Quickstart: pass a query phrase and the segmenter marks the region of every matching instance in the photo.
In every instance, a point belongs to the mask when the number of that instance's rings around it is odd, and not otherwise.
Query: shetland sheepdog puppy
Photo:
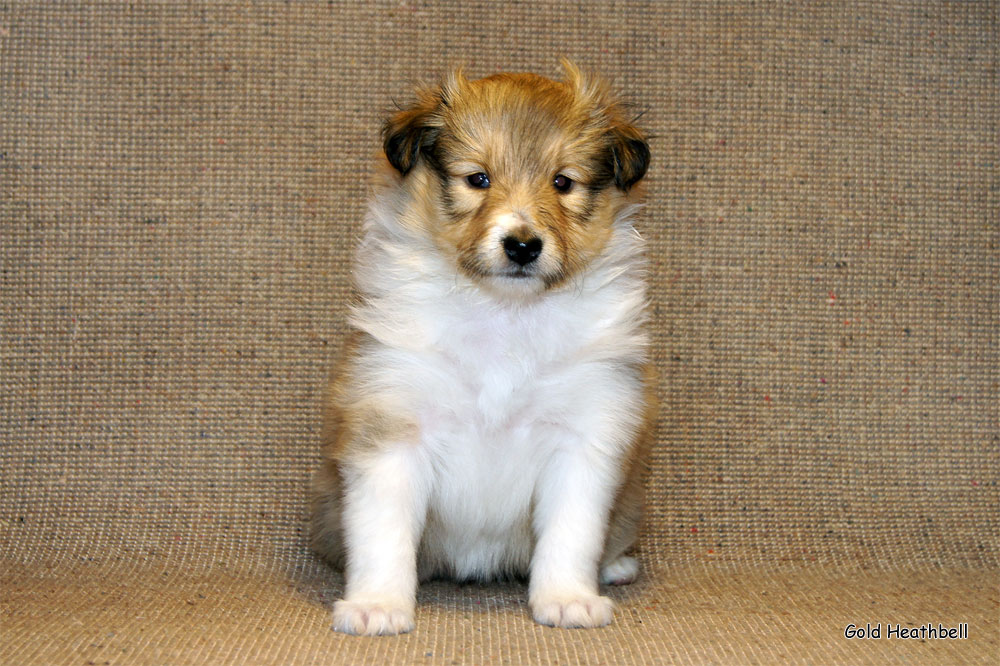
[[[396,634],[413,630],[417,582],[439,576],[471,581],[527,577],[530,610],[537,623],[560,627],[598,627],[611,623],[614,605],[598,586],[633,582],[639,563],[627,554],[637,538],[654,413],[648,349],[643,242],[632,224],[649,158],[648,145],[606,83],[565,61],[562,82],[524,73],[505,73],[470,81],[458,70],[436,87],[420,90],[414,103],[390,116],[384,125],[384,149],[354,269],[359,300],[349,317],[354,331],[333,374],[324,406],[324,460],[316,476],[312,520],[312,547],[345,573],[344,598],[334,604],[333,629],[352,634]]]

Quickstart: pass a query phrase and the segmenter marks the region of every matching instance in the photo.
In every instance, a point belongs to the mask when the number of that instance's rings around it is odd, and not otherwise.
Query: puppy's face
[[[566,62],[567,80],[561,83],[530,74],[502,74],[471,82],[457,72],[439,88],[421,91],[417,104],[390,117],[384,131],[386,157],[420,209],[413,224],[432,238],[438,248],[453,260],[460,271],[492,291],[514,295],[538,293],[563,283],[582,270],[606,247],[616,215],[628,201],[630,190],[644,175],[649,161],[649,148],[639,131],[624,119],[620,105],[610,95],[604,82],[587,78]]]

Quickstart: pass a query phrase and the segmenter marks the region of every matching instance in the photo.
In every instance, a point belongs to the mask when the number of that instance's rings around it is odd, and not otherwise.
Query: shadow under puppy
[[[478,580],[528,575],[530,608],[537,623],[563,627],[598,627],[612,621],[613,601],[599,594],[598,583],[625,584],[637,577],[638,563],[626,554],[636,541],[653,420],[652,380],[647,351],[643,243],[631,223],[649,156],[648,145],[604,82],[564,62],[565,82],[510,72],[472,81],[456,71],[440,87],[418,91],[417,103],[389,117],[384,129],[384,153],[356,262],[355,278],[361,299],[349,319],[355,330],[334,373],[325,406],[324,461],[316,476],[311,545],[326,559],[345,569],[346,595],[334,605],[334,630],[355,634],[394,634],[413,630],[417,581],[439,576]]]

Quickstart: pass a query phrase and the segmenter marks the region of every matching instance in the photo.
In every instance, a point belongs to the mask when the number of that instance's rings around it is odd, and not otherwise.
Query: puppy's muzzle
[[[507,236],[501,241],[506,255],[511,261],[523,267],[533,262],[541,255],[543,244],[541,239],[536,236],[524,239],[518,238],[514,236]]]

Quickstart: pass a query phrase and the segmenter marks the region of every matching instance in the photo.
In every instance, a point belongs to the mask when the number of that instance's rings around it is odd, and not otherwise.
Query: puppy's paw
[[[585,594],[576,596],[558,597],[543,597],[532,601],[531,606],[534,620],[543,625],[566,628],[592,628],[608,625],[612,619],[614,607],[613,601],[606,597]]]
[[[413,611],[401,605],[390,602],[366,601],[350,601],[342,600],[335,603],[333,613],[333,629],[339,632],[356,635],[394,635],[411,631],[415,628]]]
[[[600,583],[608,585],[626,585],[634,582],[638,574],[639,568],[638,562],[635,558],[627,556],[621,556],[600,569]]]

